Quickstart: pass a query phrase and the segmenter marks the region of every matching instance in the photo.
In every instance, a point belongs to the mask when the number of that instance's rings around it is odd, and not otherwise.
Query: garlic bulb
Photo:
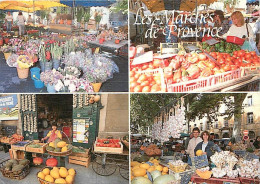
[[[181,160],[170,160],[169,163],[170,164],[174,166],[182,166],[187,164],[185,163]]]
[[[227,166],[232,170],[235,165],[238,161],[237,157],[234,153],[227,151],[223,151],[219,152],[215,152],[215,154],[214,155],[210,157],[210,160],[218,167],[216,168],[221,168]]]
[[[227,176],[231,178],[237,178],[238,176],[238,170],[227,170]]]
[[[226,170],[225,169],[217,168],[213,168],[212,171],[214,177],[217,178],[221,178],[225,176],[226,174]]]
[[[259,178],[260,180],[260,164],[259,160],[255,159],[250,161],[245,160],[241,158],[242,159],[239,159],[238,165],[238,169],[237,169],[239,173],[239,174],[241,177],[252,178]]]

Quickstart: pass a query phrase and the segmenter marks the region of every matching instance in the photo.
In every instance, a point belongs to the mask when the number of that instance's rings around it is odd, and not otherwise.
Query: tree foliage
[[[127,14],[128,12],[128,0],[118,0],[116,4],[110,8],[111,11],[115,13],[117,13],[121,11],[123,14]]]
[[[139,127],[152,125],[154,118],[157,114],[159,112],[163,110],[168,106],[173,106],[177,104],[181,97],[185,96],[185,100],[186,112],[185,114],[187,122],[193,121],[197,118],[198,119],[202,119],[203,117],[207,117],[209,123],[217,121],[219,116],[224,116],[228,120],[234,117],[234,129],[236,129],[236,132],[233,131],[233,135],[237,136],[240,134],[241,124],[241,116],[243,112],[243,102],[247,94],[245,93],[192,93],[188,94],[131,94],[131,125],[136,128]],[[219,110],[225,103],[225,111],[221,112]]]

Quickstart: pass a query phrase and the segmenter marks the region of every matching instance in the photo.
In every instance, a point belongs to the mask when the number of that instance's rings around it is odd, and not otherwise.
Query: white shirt
[[[11,15],[6,15],[5,19],[10,22],[13,20],[13,16]]]
[[[227,33],[222,36],[226,39],[227,36],[235,36],[241,38],[245,35],[247,39],[248,37],[246,25],[246,22],[243,26],[239,27],[236,26],[232,24],[232,25]],[[255,36],[253,32],[252,27],[248,24],[247,24],[249,36],[249,38],[254,39]]]
[[[26,21],[25,17],[22,15],[18,15],[17,19],[18,21],[18,25],[25,25],[25,21]]]
[[[194,150],[198,143],[202,142],[203,140],[199,137],[195,138],[194,136],[189,142],[186,152],[192,157],[196,156],[194,154]]]
[[[207,147],[208,142],[206,143],[203,142],[202,145],[202,151],[205,152],[205,148]]]

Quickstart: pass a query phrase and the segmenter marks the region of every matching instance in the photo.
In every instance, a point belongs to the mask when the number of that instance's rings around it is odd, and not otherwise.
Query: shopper
[[[245,22],[243,14],[239,11],[236,11],[231,14],[232,24],[230,28],[227,33],[223,35],[223,38],[227,39],[225,38],[228,36],[235,36],[241,38],[245,38],[249,39],[254,40],[254,34],[252,29],[250,25],[246,23]]]
[[[25,34],[25,22],[26,20],[22,13],[23,12],[19,12],[17,19],[18,20],[19,32],[20,37],[21,36]]]
[[[178,35],[176,29],[175,31],[175,26],[176,24],[174,23],[175,21],[173,17],[178,17],[176,16],[179,14],[175,13],[174,16],[170,18],[166,25],[165,30],[165,35],[166,43],[177,43],[178,41]]]
[[[196,154],[196,151],[201,150],[202,150],[204,155],[207,155],[208,160],[214,153],[214,150],[218,151],[222,150],[217,146],[219,145],[215,144],[211,141],[209,141],[209,137],[210,135],[208,131],[204,131],[203,133],[202,131],[201,137],[203,140],[202,142],[198,143],[196,147],[195,146],[194,154]]]
[[[220,27],[222,28],[221,31],[217,32],[219,33],[219,36],[221,36],[226,33],[227,33],[230,27],[229,22],[229,20],[224,18],[224,12],[220,10],[215,10],[214,13],[213,20],[214,26],[212,27],[216,27],[220,28]]]
[[[254,143],[253,144],[256,149],[260,149],[260,136],[257,136]]]
[[[11,30],[13,22],[13,15],[12,17],[11,12],[8,12],[5,18],[7,28],[7,32],[11,32]]]
[[[52,142],[57,138],[63,139],[62,138],[62,136],[60,131],[58,130],[57,129],[57,125],[58,124],[54,123],[52,125],[52,130],[50,131],[49,132],[46,137],[42,138],[41,140],[43,141],[47,139],[49,140],[47,141],[48,143]]]

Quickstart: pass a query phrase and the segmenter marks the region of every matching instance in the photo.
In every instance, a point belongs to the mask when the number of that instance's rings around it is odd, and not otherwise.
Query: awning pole
[[[34,0],[33,1],[33,24],[35,28],[35,7]]]
[[[196,38],[196,43],[198,40],[197,36],[198,24],[198,20],[195,18],[196,20],[196,36],[195,34]],[[198,6],[197,8],[198,4],[197,0],[196,1],[196,15],[195,16],[196,18],[198,11]]]

